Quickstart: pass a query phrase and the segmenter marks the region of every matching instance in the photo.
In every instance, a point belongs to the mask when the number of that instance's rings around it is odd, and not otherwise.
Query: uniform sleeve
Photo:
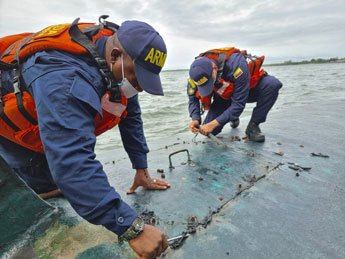
[[[196,93],[197,89],[196,86],[191,84],[188,79],[187,88],[187,94],[189,99],[188,103],[188,107],[190,118],[191,116],[192,120],[198,120],[199,122],[201,121],[200,110],[200,102],[198,98],[196,98]]]
[[[243,111],[245,107],[248,98],[249,90],[249,72],[248,65],[245,59],[240,54],[233,60],[229,60],[231,63],[231,69],[228,70],[228,74],[223,77],[232,82],[233,82],[234,86],[233,94],[231,98],[231,105],[220,115],[215,119],[222,125],[224,125],[230,121],[237,120]]]
[[[122,200],[120,196],[110,184],[100,162],[96,160],[94,150],[96,139],[94,132],[94,116],[100,108],[99,96],[85,75],[94,71],[86,63],[78,65],[78,61],[57,54],[52,56],[41,56],[33,61],[31,57],[27,62],[32,62],[22,74],[28,90],[34,98],[37,110],[41,138],[51,173],[56,184],[78,214],[91,223],[104,226],[118,235],[122,234],[131,224],[137,216],[136,212]],[[26,81],[26,76],[31,79]]]
[[[127,115],[125,119],[121,119],[119,126],[121,136],[124,147],[132,163],[133,169],[140,169],[148,167],[147,162],[147,154],[149,151],[144,134],[142,118],[141,117],[141,111],[138,99],[138,95],[136,95],[129,99],[128,98],[127,111]]]

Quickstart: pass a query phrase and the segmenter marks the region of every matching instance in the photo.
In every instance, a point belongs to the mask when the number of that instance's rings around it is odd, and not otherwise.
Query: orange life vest
[[[213,49],[199,54],[199,57],[204,57],[216,60],[219,66],[218,65],[217,77],[214,86],[214,92],[218,94],[222,98],[226,100],[230,99],[232,95],[234,87],[233,83],[226,81],[221,78],[222,76],[224,64],[233,53],[241,53],[245,58],[249,60],[248,65],[250,76],[249,89],[254,88],[258,83],[265,72],[261,67],[264,60],[264,56],[258,57],[249,55],[245,50],[242,51],[233,47],[225,47],[227,48]],[[197,90],[196,97],[201,101],[203,109],[207,111],[210,107],[212,102],[212,93],[208,96],[202,97],[200,96]]]
[[[69,52],[78,55],[82,55],[87,53],[86,49],[75,42],[71,40],[68,30],[71,24],[62,24],[50,26],[36,33],[26,33],[8,36],[0,38],[0,67],[11,66],[16,59],[21,63],[36,52],[46,50],[60,50]],[[0,89],[0,135],[19,145],[34,151],[44,153],[42,143],[39,134],[39,130],[37,122],[37,114],[34,100],[28,92],[22,91],[22,105],[27,114],[23,114],[19,107],[16,91],[1,97],[1,87]],[[98,135],[112,128],[120,122],[120,118],[103,110],[103,120],[98,113],[95,118],[95,135]],[[104,28],[91,38],[94,44],[99,37],[113,35],[114,31]],[[79,23],[78,26],[80,30],[96,25],[92,23]],[[127,106],[127,100],[125,96],[122,96],[122,104]],[[1,86],[1,70],[0,72],[0,86]],[[126,117],[126,110],[122,116]]]

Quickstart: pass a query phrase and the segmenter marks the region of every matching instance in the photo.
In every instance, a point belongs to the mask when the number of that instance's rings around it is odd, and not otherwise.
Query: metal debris
[[[164,173],[164,170],[162,169],[157,169],[157,172],[160,173]]]
[[[279,142],[275,143],[278,145],[283,145]]]
[[[311,153],[312,156],[316,156],[325,158],[329,158],[329,156],[321,153]]]
[[[204,180],[204,179],[201,175],[198,179],[201,181]]]
[[[302,144],[300,144],[299,147],[304,148],[304,145]]]
[[[165,178],[165,174],[163,172],[161,175],[161,178],[165,179],[163,178]]]
[[[255,153],[251,152],[253,153],[247,154],[251,157],[254,157],[255,155]]]

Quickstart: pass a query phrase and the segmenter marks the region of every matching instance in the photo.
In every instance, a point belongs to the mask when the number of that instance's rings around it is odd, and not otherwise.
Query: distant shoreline
[[[263,66],[279,66],[292,65],[311,64],[316,64],[335,63],[345,63],[345,58],[338,58],[322,59],[318,58],[320,59],[312,59],[308,61],[307,60],[296,62],[289,60],[290,61],[285,61],[282,63],[267,64],[263,64]],[[169,69],[167,70],[162,70],[162,72],[170,72],[183,71],[190,70],[188,69]]]
[[[293,65],[310,64],[317,64],[334,63],[345,63],[345,58],[340,58],[322,59],[318,58],[320,59],[312,59],[308,61],[306,60],[298,62],[294,62],[290,60],[282,63],[270,64],[264,64],[264,66],[276,66]]]

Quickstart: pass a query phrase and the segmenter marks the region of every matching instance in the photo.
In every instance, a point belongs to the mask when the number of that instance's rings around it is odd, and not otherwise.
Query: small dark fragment
[[[267,164],[265,167],[268,171],[269,167]]]
[[[164,170],[162,169],[157,169],[157,172],[160,173],[164,173]]]
[[[303,171],[308,171],[312,169],[311,167],[306,167],[300,166],[300,165],[296,163],[291,163],[289,162],[287,163],[291,165],[287,167],[289,167],[289,168],[298,171],[296,170],[300,171],[305,170]]]
[[[298,166],[292,165],[287,166],[291,169],[296,170],[294,171],[299,171],[300,169]]]
[[[219,197],[217,198],[221,201],[223,201],[223,197]]]
[[[144,221],[145,224],[154,225],[157,223],[158,225],[159,223],[159,219],[155,216],[154,211],[150,211],[147,210],[143,211],[140,215],[140,216]]]
[[[242,187],[241,183],[240,185],[239,183],[237,187],[239,188],[237,189],[239,189],[243,188]]]
[[[284,155],[284,152],[273,152],[274,154],[282,156]]]
[[[165,149],[168,149],[168,146],[165,146]]]
[[[238,136],[233,136],[230,138],[230,142],[239,141],[241,141],[241,138]]]
[[[283,145],[279,142],[275,143],[278,145]]]
[[[226,252],[226,255],[230,255],[230,253],[228,252]]]
[[[188,216],[187,223],[187,233],[195,233],[198,225],[199,225],[199,224],[198,220],[196,216],[190,216],[189,218]]]
[[[112,163],[115,164],[115,161],[113,159]]]
[[[302,144],[300,144],[299,147],[304,148],[304,145]]]
[[[165,178],[165,174],[163,172],[161,175],[161,178]]]
[[[201,181],[204,180],[204,179],[201,175],[198,179]]]
[[[254,154],[253,152],[249,154],[250,157],[254,157],[255,156],[255,152]]]
[[[296,174],[296,177],[300,176],[299,175],[298,171]]]
[[[311,153],[312,156],[316,156],[325,158],[329,158],[329,156],[321,153]]]
[[[203,220],[200,224],[201,225],[205,228],[206,228],[208,224],[212,221],[213,213],[212,211],[209,211],[209,214],[206,216],[205,216]]]

